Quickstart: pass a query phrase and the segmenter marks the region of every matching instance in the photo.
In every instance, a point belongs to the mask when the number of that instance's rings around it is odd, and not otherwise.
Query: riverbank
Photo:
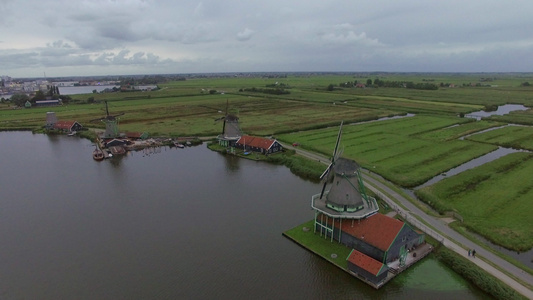
[[[284,165],[294,174],[300,177],[313,182],[318,182],[321,174],[324,170],[324,165],[317,161],[313,161],[301,156],[295,155],[297,153],[293,150],[284,149],[282,152],[268,155],[269,156],[253,152],[246,156],[242,150],[238,150],[233,153],[228,153],[226,147],[220,146],[215,140],[209,142],[207,146],[210,150],[229,155],[233,155],[241,158],[259,161],[263,161],[279,165]]]

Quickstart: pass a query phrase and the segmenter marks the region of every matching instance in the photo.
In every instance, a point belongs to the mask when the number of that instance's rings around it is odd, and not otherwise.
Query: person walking
[[[476,250],[474,250],[476,249],[472,250],[472,255],[475,259]]]
[[[470,258],[471,254],[471,249],[469,249],[468,251],[468,255]]]

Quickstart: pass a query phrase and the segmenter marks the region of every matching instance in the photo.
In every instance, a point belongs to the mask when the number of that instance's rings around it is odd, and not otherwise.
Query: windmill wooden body
[[[119,120],[118,116],[124,115],[124,113],[122,113],[114,115],[110,115],[109,112],[107,101],[105,101],[106,112],[106,116],[98,119],[91,120],[91,122],[101,121],[105,123],[106,127],[103,137],[104,138],[115,138],[119,136],[120,134],[118,126]]]
[[[331,239],[333,240],[333,228],[337,219],[340,223],[343,219],[350,219],[354,220],[363,219],[373,215],[377,213],[379,209],[377,202],[374,198],[367,195],[361,173],[361,167],[353,160],[340,157],[342,151],[338,151],[342,134],[342,123],[341,123],[331,162],[322,175],[321,178],[324,182],[321,193],[312,196],[311,206],[315,211],[315,231],[317,227],[331,233]],[[327,185],[331,182],[329,190],[326,190]],[[324,222],[323,218],[332,218]],[[316,220],[319,216],[322,220]],[[327,224],[331,220],[331,225]]]
[[[235,114],[228,112],[229,102],[227,102],[225,114],[224,116],[215,120],[218,121],[222,120],[223,122],[222,130],[221,134],[217,137],[220,145],[226,147],[234,147],[236,142],[239,140],[242,134],[239,124],[239,117]]]

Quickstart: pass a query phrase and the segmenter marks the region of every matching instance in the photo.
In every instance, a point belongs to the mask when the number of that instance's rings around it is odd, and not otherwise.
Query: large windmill
[[[106,127],[103,138],[115,138],[119,136],[119,131],[118,126],[119,120],[118,116],[124,115],[124,113],[122,113],[114,115],[110,115],[107,101],[105,101],[106,115],[105,117],[100,118],[91,120],[91,122],[101,121],[105,123]]]
[[[229,110],[229,101],[227,101],[226,106],[225,115],[215,120],[216,121],[223,121],[222,131],[218,138],[220,145],[226,147],[233,147],[237,141],[238,141],[242,134],[239,124],[239,119],[236,114],[229,113],[228,108]]]
[[[315,231],[318,226],[330,233],[333,240],[333,225],[336,219],[362,219],[377,213],[379,209],[376,200],[366,194],[361,172],[361,167],[353,160],[340,157],[342,153],[339,149],[342,132],[342,127],[343,123],[341,123],[331,161],[331,162],[320,177],[324,182],[321,193],[317,194],[312,197],[312,207],[315,211]],[[331,226],[328,226],[328,221],[324,222],[322,220],[318,222],[317,217],[324,218],[333,218]],[[329,190],[326,190],[328,184],[330,184]]]

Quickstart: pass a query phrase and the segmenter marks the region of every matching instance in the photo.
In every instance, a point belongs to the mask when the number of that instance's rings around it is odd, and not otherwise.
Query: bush
[[[487,293],[498,299],[527,299],[525,298],[493,276],[485,272],[472,262],[445,248],[441,247],[436,253],[438,259],[440,260],[450,267],[464,278],[478,287]]]

